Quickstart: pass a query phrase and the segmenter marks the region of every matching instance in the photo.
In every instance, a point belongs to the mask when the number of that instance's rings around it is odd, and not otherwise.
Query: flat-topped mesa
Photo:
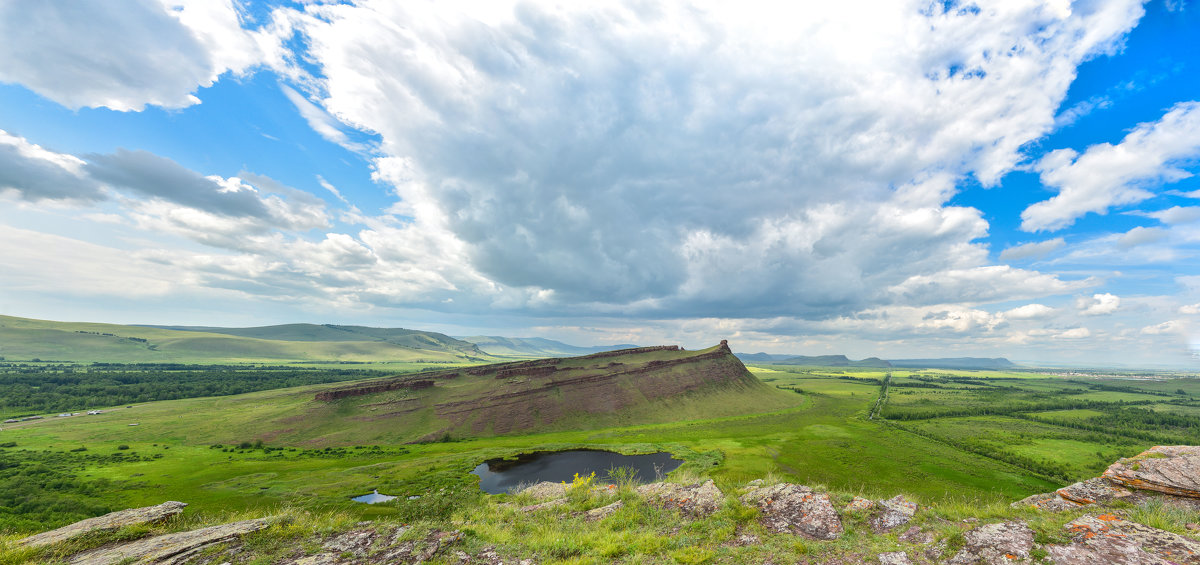
[[[416,390],[433,387],[436,381],[456,378],[464,374],[471,376],[492,375],[494,379],[529,378],[552,378],[558,373],[565,373],[571,369],[560,367],[562,362],[571,361],[573,368],[592,360],[648,354],[659,352],[680,352],[684,351],[679,345],[660,345],[601,352],[577,357],[540,359],[484,365],[467,368],[405,375],[335,388],[317,393],[313,399],[326,402],[345,398],[398,390]],[[731,353],[726,340],[722,340],[719,346],[713,351],[680,359],[653,360],[631,369],[625,368],[623,363],[611,363],[594,369],[602,370],[622,367],[625,373],[638,373],[648,369],[718,358]],[[569,383],[572,377],[568,375],[565,379]]]
[[[417,390],[431,388],[435,384],[433,380],[419,378],[415,379],[396,379],[385,381],[375,381],[358,385],[353,387],[347,387],[323,391],[316,394],[314,399],[320,401],[333,401],[343,398],[399,390]]]

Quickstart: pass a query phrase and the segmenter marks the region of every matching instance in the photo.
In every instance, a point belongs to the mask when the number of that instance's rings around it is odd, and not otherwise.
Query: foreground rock
[[[38,547],[57,543],[68,540],[77,536],[93,532],[115,531],[123,527],[159,522],[176,515],[183,511],[187,504],[182,502],[169,501],[155,506],[124,510],[85,520],[50,531],[34,535],[20,540],[18,544],[33,547]]]
[[[783,483],[766,487],[755,488],[741,497],[741,501],[748,505],[757,506],[761,511],[759,522],[770,531],[778,533],[790,533],[818,540],[833,540],[839,538],[843,531],[843,525],[827,494],[813,492],[811,488],[799,485]]]
[[[527,494],[536,499],[543,500],[563,498],[567,496],[568,487],[565,483],[544,482],[540,482],[520,491],[520,494]]]
[[[1011,521],[1000,523],[984,525],[964,533],[965,542],[964,547],[947,562],[953,565],[974,565],[982,563],[990,565],[1007,564],[1017,562],[1028,562],[1033,545],[1034,533],[1024,522]]]
[[[1012,504],[1013,508],[1026,505],[1049,511],[1061,511],[1098,503],[1105,503],[1132,496],[1132,492],[1126,488],[1114,485],[1109,480],[1102,477],[1097,477],[1073,484],[1051,493],[1034,495]]]
[[[191,531],[161,535],[114,546],[100,548],[75,555],[68,560],[71,565],[106,565],[120,563],[151,563],[167,565],[181,564],[212,545],[235,540],[246,534],[267,528],[273,521],[269,519],[256,519],[237,522]]]
[[[879,506],[881,510],[869,519],[869,524],[876,533],[886,532],[908,523],[915,514],[918,508],[917,504],[906,499],[901,494],[891,499],[878,501]]]
[[[288,562],[287,565],[353,565],[373,563],[404,564],[420,563],[428,561],[462,538],[462,533],[455,531],[444,531],[434,530],[421,539],[402,542],[398,540],[408,531],[408,527],[402,527],[389,535],[373,529],[364,529],[347,532],[333,538],[324,544],[320,553]],[[493,561],[494,551],[489,551],[485,563],[500,562],[498,557]],[[481,560],[471,560],[468,555],[468,562],[478,562]]]
[[[1073,544],[1058,546],[1045,546],[1049,556],[1057,565],[1087,565],[1100,563],[1122,565],[1161,564],[1200,564],[1200,543],[1193,539],[1140,524],[1123,520],[1113,515],[1105,514],[1097,516],[1083,516],[1063,526],[1072,534]]]
[[[635,492],[660,505],[678,509],[686,513],[696,516],[704,516],[712,514],[720,508],[724,497],[711,479],[703,483],[697,483],[689,485],[682,485],[671,483],[653,483],[637,487]]]
[[[1110,466],[1102,475],[1105,479],[1136,489],[1156,491],[1176,496],[1200,498],[1200,446],[1156,446],[1132,458],[1122,459]]]

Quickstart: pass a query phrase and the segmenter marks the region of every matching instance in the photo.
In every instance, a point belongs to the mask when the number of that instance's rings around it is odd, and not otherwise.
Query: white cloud
[[[1119,236],[1117,240],[1117,245],[1122,248],[1126,249],[1159,241],[1165,238],[1167,234],[1166,230],[1159,228],[1150,228],[1138,226]]]
[[[1022,213],[1022,231],[1052,231],[1068,227],[1078,218],[1089,212],[1105,214],[1111,207],[1137,203],[1149,198],[1154,194],[1148,189],[1158,184],[1175,182],[1190,177],[1191,173],[1181,167],[1180,161],[1200,156],[1200,102],[1183,102],[1174,106],[1159,121],[1140,124],[1117,145],[1105,143],[1091,146],[1082,155],[1070,149],[1061,149],[1048,153],[1034,168],[1041,173],[1041,183],[1059,190],[1059,194],[1047,200],[1030,205]]]
[[[1193,315],[1200,314],[1200,303],[1195,304],[1186,305],[1179,307],[1178,312],[1185,315]]]
[[[1002,261],[1015,261],[1030,258],[1041,258],[1048,254],[1061,248],[1065,245],[1065,240],[1061,237],[1055,238],[1038,242],[1031,242],[1010,247],[1005,249],[1000,253],[999,258]]]
[[[987,266],[986,251],[973,241],[986,234],[986,224],[974,209],[947,206],[957,178],[971,173],[990,186],[1020,159],[1019,147],[1049,131],[1079,62],[1112,49],[1143,13],[1138,2],[1117,2],[1062,11],[1034,2],[1005,3],[974,12],[883,2],[871,9],[831,3],[781,12],[777,3],[696,6],[665,3],[650,12],[634,5],[490,5],[486,17],[447,3],[364,2],[354,6],[311,4],[287,17],[306,40],[319,74],[306,83],[322,90],[309,98],[345,124],[381,135],[379,171],[397,169],[394,185],[404,213],[459,245],[472,269],[503,288],[519,288],[566,303],[692,315],[747,311],[830,315],[904,299],[941,301],[942,296],[911,289],[925,277],[958,276]],[[1079,286],[1027,271],[1033,289],[1063,293]],[[975,291],[965,281],[957,289],[977,298],[1008,296],[1017,285]],[[993,280],[1000,272],[984,270],[978,278]],[[756,279],[756,285],[738,284],[739,276]]]
[[[1154,218],[1166,224],[1179,224],[1190,223],[1200,219],[1200,206],[1192,206],[1186,207],[1174,206],[1164,210],[1146,213],[1147,216]]]
[[[1184,328],[1183,324],[1177,320],[1170,320],[1159,324],[1142,327],[1140,334],[1149,335],[1177,334],[1183,332]]]
[[[1003,318],[1014,320],[1023,320],[1044,319],[1054,314],[1055,309],[1041,304],[1034,303],[1014,308],[1003,313]]]
[[[68,108],[105,107],[121,111],[138,111],[148,104],[177,109],[200,102],[193,93],[200,87],[208,86],[224,72],[242,73],[262,61],[282,64],[283,51],[273,33],[243,31],[235,7],[229,0],[155,1],[123,1],[94,3],[24,2],[17,0],[0,0],[0,81],[20,84]]]
[[[342,130],[341,123],[323,109],[310,101],[297,91],[285,85],[280,85],[281,89],[285,95],[293,104],[308,123],[311,128],[328,141],[335,143],[353,151],[364,151],[368,148],[361,144],[351,141],[346,132]]]
[[[1067,330],[1053,335],[1052,337],[1059,339],[1081,339],[1090,337],[1092,334],[1088,328],[1084,327],[1080,327]]]
[[[950,270],[930,275],[915,275],[888,290],[903,303],[942,303],[955,302],[986,303],[1063,294],[1097,284],[1094,279],[1063,281],[1052,275],[1000,265],[958,270]]]
[[[98,201],[107,198],[102,189],[83,172],[84,161],[72,155],[54,152],[0,129],[0,192],[12,191],[27,201],[52,200]]]
[[[127,297],[132,298],[162,296],[187,285],[190,278],[187,272],[146,260],[142,253],[119,249],[71,238],[12,227],[0,223],[0,263],[6,267],[0,270],[0,283],[11,296],[20,293],[27,296],[44,293],[59,296],[106,297]]]
[[[1076,305],[1082,315],[1089,316],[1108,315],[1116,311],[1120,305],[1120,298],[1110,293],[1095,294],[1090,298],[1080,297],[1077,301]]]

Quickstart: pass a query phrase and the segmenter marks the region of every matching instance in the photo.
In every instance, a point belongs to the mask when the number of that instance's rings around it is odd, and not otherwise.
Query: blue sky
[[[87,5],[0,1],[0,152],[0,313],[38,318],[136,323],[234,325],[321,322],[413,327],[463,335],[545,336],[575,343],[678,343],[694,348],[729,338],[738,351],[893,357],[998,356],[1039,363],[1194,366],[1199,341],[1200,145],[1200,11],[1186,1],[954,3],[881,2],[873,6],[796,6],[663,2],[565,6],[533,2],[245,2],[149,0]]]

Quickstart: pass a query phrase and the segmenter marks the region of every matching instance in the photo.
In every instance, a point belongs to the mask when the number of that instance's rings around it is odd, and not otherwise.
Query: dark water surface
[[[568,450],[570,451],[536,452],[518,455],[516,459],[494,459],[483,462],[471,472],[479,476],[481,489],[488,494],[504,493],[519,485],[528,485],[543,481],[571,483],[576,473],[584,477],[595,471],[597,483],[608,481],[608,470],[624,467],[635,469],[636,477],[644,482],[653,481],[656,476],[656,466],[659,473],[666,473],[679,467],[684,461],[672,458],[670,453],[664,452],[642,455],[625,455],[613,452],[596,450]]]

